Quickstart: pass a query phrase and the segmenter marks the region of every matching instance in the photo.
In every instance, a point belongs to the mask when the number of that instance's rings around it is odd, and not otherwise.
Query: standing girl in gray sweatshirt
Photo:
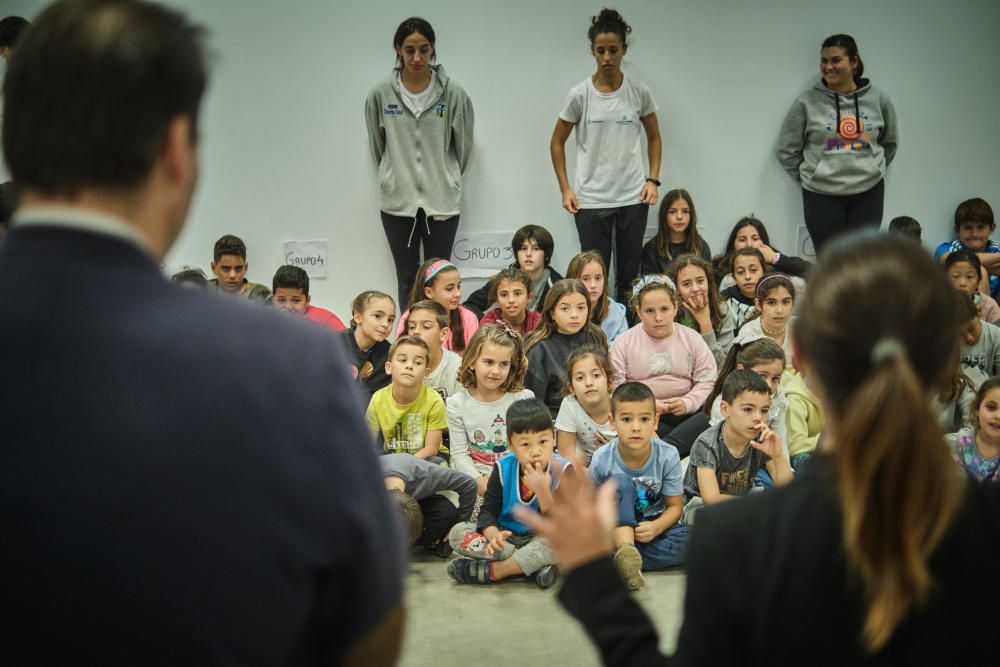
[[[366,123],[370,146],[378,168],[381,219],[393,257],[397,276],[399,303],[405,303],[421,258],[420,247],[423,243],[423,256],[450,258],[459,220],[463,174],[471,153],[474,121],[472,104],[462,87],[448,77],[442,66],[432,64],[436,58],[435,35],[432,26],[425,19],[414,17],[402,22],[397,29],[393,41],[398,63],[389,76],[374,87],[366,100]]]
[[[817,252],[834,235],[864,226],[879,227],[882,221],[885,173],[897,150],[898,134],[895,110],[887,95],[862,77],[864,67],[852,36],[840,34],[829,37],[822,44],[820,68],[821,80],[811,89],[798,97],[789,111],[781,128],[776,155],[786,171],[801,184],[805,223]]]

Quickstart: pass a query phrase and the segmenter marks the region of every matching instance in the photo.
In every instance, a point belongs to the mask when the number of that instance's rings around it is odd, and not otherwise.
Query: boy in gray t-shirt
[[[1000,327],[981,320],[971,299],[968,295],[964,295],[968,300],[967,309],[971,306],[972,315],[968,318],[961,331],[961,359],[963,367],[972,368],[977,368],[988,376],[1000,374]]]
[[[452,553],[446,537],[453,525],[468,520],[473,510],[477,495],[477,484],[471,476],[453,469],[404,453],[396,453],[379,457],[386,486],[393,498],[394,504],[400,507],[412,539],[419,546],[423,546],[436,555],[446,557]],[[458,494],[459,505],[457,509],[450,499],[440,494],[443,490]]]
[[[764,467],[778,486],[792,480],[793,473],[784,454],[784,445],[775,433],[766,427],[771,398],[770,389],[765,381],[754,371],[741,369],[732,372],[723,383],[721,409],[724,419],[698,437],[692,448],[684,483],[687,500],[681,522],[687,525],[693,524],[695,511],[703,505],[712,504],[746,494],[751,490],[754,477]]]

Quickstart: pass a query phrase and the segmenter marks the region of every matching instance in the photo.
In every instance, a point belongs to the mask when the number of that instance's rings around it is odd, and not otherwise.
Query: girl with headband
[[[422,300],[429,299],[439,303],[449,313],[449,332],[443,345],[445,349],[461,354],[479,326],[478,318],[472,311],[461,305],[461,278],[458,268],[448,261],[438,258],[430,258],[418,268],[407,304],[407,310],[400,319],[396,333],[397,337],[407,330],[409,307]]]
[[[622,71],[622,61],[629,47],[628,36],[632,29],[617,11],[605,8],[592,19],[588,35],[592,55],[596,62],[596,71],[570,90],[559,116],[550,141],[550,153],[562,196],[562,207],[574,215],[582,251],[598,250],[606,267],[611,267],[613,231],[615,239],[617,289],[612,294],[620,301],[625,302],[632,281],[639,273],[644,234],[649,206],[656,204],[658,196],[661,143],[655,103],[649,88]],[[565,144],[575,128],[577,152],[575,185],[571,187],[567,174]],[[644,170],[641,140],[644,133],[647,140],[648,171]]]
[[[864,67],[854,39],[850,35],[838,34],[827,38],[822,45],[820,62],[821,80],[797,98],[785,118],[778,140],[777,157],[784,169],[801,185],[805,223],[817,253],[835,234],[867,226],[878,228],[882,222],[885,172],[896,152],[898,140],[896,113],[888,96],[863,77]]]
[[[464,89],[447,75],[442,66],[433,64],[436,58],[435,34],[430,22],[413,16],[399,24],[392,41],[397,63],[392,72],[372,89],[366,101],[365,114],[370,147],[378,168],[381,220],[394,259],[400,304],[405,302],[423,248],[423,257],[450,257],[459,222],[462,190],[462,176],[469,162],[473,140],[473,106]]]
[[[736,342],[744,342],[765,336],[777,343],[784,350],[788,367],[792,367],[793,352],[792,341],[793,312],[796,296],[796,291],[790,277],[783,274],[773,273],[765,276],[759,280],[755,289],[754,303],[756,310],[744,324],[736,337]]]

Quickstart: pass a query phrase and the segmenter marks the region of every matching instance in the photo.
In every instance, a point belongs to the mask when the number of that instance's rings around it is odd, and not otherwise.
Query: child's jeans
[[[478,531],[475,523],[466,522],[456,524],[449,533],[449,542],[453,550],[461,556],[477,559],[501,561],[513,557],[525,575],[530,575],[546,566],[555,564],[555,558],[547,542],[542,538],[529,535],[512,535],[506,538],[504,550],[489,556],[485,551],[488,540]]]
[[[635,546],[642,557],[644,571],[659,570],[684,564],[689,540],[689,527],[676,524],[648,543],[636,541]],[[624,474],[617,474],[610,477],[617,483],[618,526],[628,526],[635,528],[639,522],[636,518],[636,493],[630,477]]]

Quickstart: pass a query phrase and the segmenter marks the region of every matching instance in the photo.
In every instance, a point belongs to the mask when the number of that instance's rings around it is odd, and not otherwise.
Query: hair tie
[[[908,355],[905,347],[899,339],[894,337],[887,337],[878,341],[872,349],[870,357],[873,366],[879,365],[884,361],[891,358],[907,359]]]
[[[518,332],[513,329],[507,321],[500,319],[495,323],[509,336],[515,339],[519,338]]]
[[[426,282],[432,279],[432,278],[443,270],[449,269],[449,268],[458,270],[450,261],[442,259],[430,265],[426,270],[424,280]]]
[[[671,290],[676,290],[676,286],[672,279],[665,275],[661,274],[649,274],[640,278],[632,288],[632,296],[636,297],[642,289],[650,285],[657,284],[667,285]]]
[[[761,287],[769,280],[773,278],[783,278],[791,282],[790,277],[785,274],[777,273],[772,273],[759,280],[756,286],[755,291],[755,295],[759,300]]]

